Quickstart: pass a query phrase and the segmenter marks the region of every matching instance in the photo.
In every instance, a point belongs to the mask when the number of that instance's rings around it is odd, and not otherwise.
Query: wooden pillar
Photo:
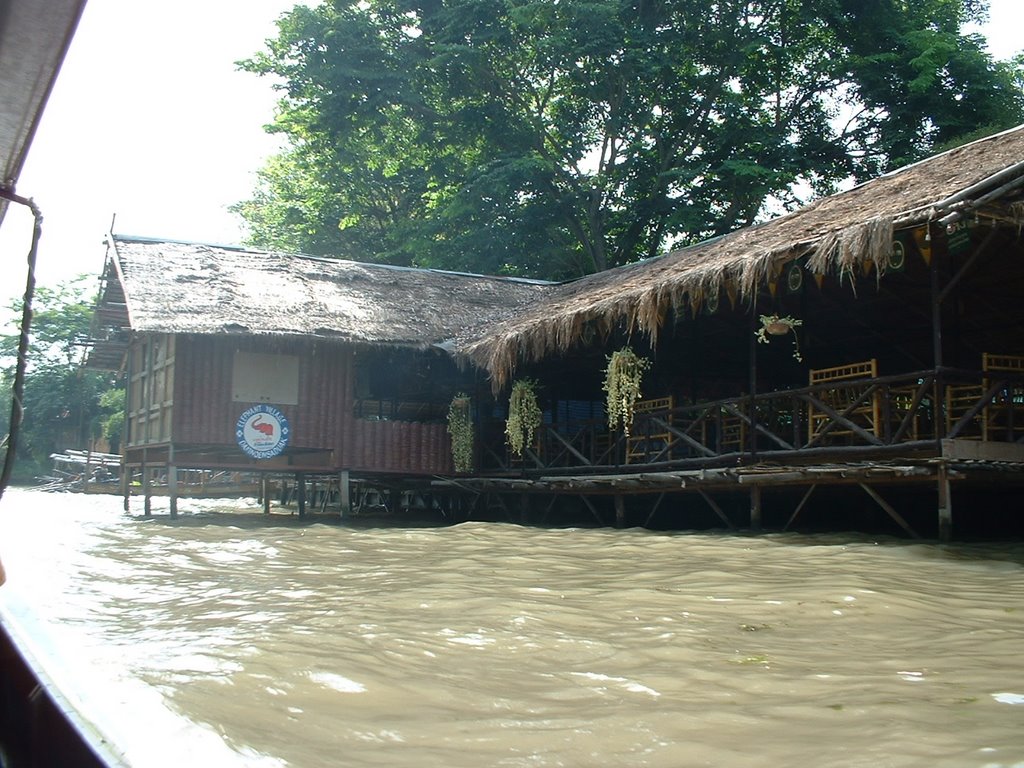
[[[760,531],[762,527],[762,498],[761,487],[758,485],[752,485],[751,490],[750,524],[753,531]]]
[[[951,540],[952,534],[952,516],[951,489],[948,474],[948,467],[944,464],[939,464],[938,471],[938,531],[940,541],[947,542]]]
[[[298,512],[299,517],[304,517],[306,513],[306,495],[305,478],[304,473],[298,472],[300,473],[296,473],[296,488]]]
[[[82,487],[83,493],[87,493],[92,469],[92,454],[94,441],[90,438],[88,446],[85,466],[83,475],[82,477],[83,483]]]
[[[144,498],[144,515],[148,517],[152,516],[152,503],[150,481],[150,474],[149,467],[144,461],[141,467],[141,474],[142,490]]]
[[[270,513],[270,500],[268,476],[265,473],[261,475],[260,481],[261,495],[263,513],[269,515]]]
[[[624,498],[623,494],[615,494],[614,498],[615,518],[615,526],[622,529],[625,525],[625,511]]]
[[[122,457],[121,472],[121,491],[123,498],[123,509],[126,513],[130,511],[131,479],[132,475],[132,469],[126,464]]]
[[[938,260],[937,255],[933,251],[930,262],[930,280],[933,360],[933,364],[936,375],[934,382],[934,387],[932,409],[933,422],[937,439],[945,438],[946,426],[946,420],[944,411],[945,403],[945,382],[942,376],[938,375],[939,369],[943,366],[942,335],[942,297],[939,282]]]
[[[338,477],[339,487],[340,515],[343,518],[351,514],[350,476],[348,470],[341,470]]]
[[[174,462],[174,454],[173,445],[169,445],[168,449],[167,480],[170,516],[175,519],[178,514],[178,501],[177,468]]]
[[[752,319],[749,346],[749,386],[750,390],[748,415],[750,423],[747,435],[749,443],[748,448],[752,458],[756,458],[757,452],[756,444],[757,438],[756,402],[757,386],[757,352],[758,340],[756,334],[759,323],[758,319],[756,289],[752,302]],[[760,502],[760,489],[757,487],[758,501],[758,511]],[[760,525],[758,513],[758,529]]]
[[[175,519],[178,514],[178,499],[177,476],[177,467],[171,463],[167,467],[167,476],[170,516]]]

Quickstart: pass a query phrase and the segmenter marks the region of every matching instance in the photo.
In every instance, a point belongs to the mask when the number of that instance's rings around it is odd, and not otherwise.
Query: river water
[[[183,501],[181,517],[125,515],[118,498],[11,491],[0,501],[0,549],[10,580],[0,591],[0,606],[31,632],[80,706],[136,766],[570,766],[1024,766],[1024,543],[942,545],[841,535],[675,533],[602,529],[544,529],[474,522],[450,527],[350,526],[259,513],[255,506]]]

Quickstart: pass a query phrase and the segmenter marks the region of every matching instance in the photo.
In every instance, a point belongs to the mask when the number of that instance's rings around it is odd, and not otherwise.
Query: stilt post
[[[351,514],[351,501],[350,478],[350,474],[348,470],[343,470],[339,472],[339,488],[340,510],[340,516],[343,518]]]
[[[175,519],[178,515],[177,476],[177,468],[174,462],[174,454],[173,445],[170,445],[168,449],[167,479],[170,516]]]
[[[947,464],[939,464],[937,480],[938,484],[938,531],[940,541],[947,542],[951,540],[953,523],[952,516],[951,491]]]
[[[126,513],[130,511],[131,479],[132,475],[132,471],[129,466],[125,463],[122,456],[121,473],[121,491],[123,498],[123,509]]]
[[[152,500],[151,495],[150,472],[148,465],[143,463],[141,467],[141,476],[142,488],[144,499],[144,515],[148,517],[152,516]]]
[[[267,474],[265,473],[261,475],[260,483],[262,504],[263,508],[263,513],[269,515],[270,513],[270,504],[269,483]]]
[[[306,497],[305,474],[300,472],[296,474],[296,488],[298,512],[299,517],[305,517],[306,513]]]
[[[751,490],[750,525],[754,531],[760,531],[762,527],[762,488],[758,485],[752,485]]]

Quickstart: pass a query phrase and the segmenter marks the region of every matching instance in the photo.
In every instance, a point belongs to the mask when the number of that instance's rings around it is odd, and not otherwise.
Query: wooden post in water
[[[298,514],[300,518],[305,517],[306,511],[306,495],[305,478],[304,473],[298,472],[300,473],[296,473],[296,487]]]
[[[174,454],[173,445],[168,446],[168,461],[166,469],[167,473],[167,482],[169,501],[170,516],[175,519],[178,515],[178,489],[177,478],[178,480],[177,468],[174,462]]]
[[[762,507],[761,488],[758,484],[751,487],[751,503],[750,522],[751,528],[755,531],[760,531],[762,526]]]
[[[121,470],[121,491],[123,498],[123,509],[126,513],[130,511],[131,479],[132,471],[124,461],[123,455],[122,457]]]
[[[144,459],[141,468],[141,476],[142,488],[144,499],[144,515],[148,517],[152,516],[152,503],[150,481],[150,475],[149,468]]]
[[[948,466],[941,462],[938,466],[937,480],[938,484],[938,531],[940,541],[947,542],[951,540],[952,534],[952,516],[951,489],[948,474]]]
[[[340,470],[338,479],[339,485],[340,517],[343,518],[351,514],[350,477],[348,470]]]
[[[261,475],[260,483],[261,493],[261,497],[263,508],[263,513],[269,515],[270,513],[270,505],[269,484],[267,475],[265,473]]]
[[[94,441],[90,439],[88,446],[85,467],[82,478],[83,482],[82,487],[83,492],[87,492],[91,474],[93,445]]]
[[[615,494],[614,498],[615,516],[615,524],[616,528],[623,528],[625,525],[625,511],[624,498],[623,494]]]

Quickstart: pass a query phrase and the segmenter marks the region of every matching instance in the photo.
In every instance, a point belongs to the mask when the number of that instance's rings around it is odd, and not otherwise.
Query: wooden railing
[[[885,454],[937,449],[944,438],[975,439],[996,442],[1024,442],[1024,371],[969,371],[944,369],[816,384],[806,387],[688,405],[674,405],[665,397],[663,407],[638,411],[628,442],[620,433],[610,434],[602,420],[577,422],[568,427],[543,425],[521,461],[509,462],[503,451],[487,450],[482,469],[587,468],[676,464],[719,464],[762,456],[774,458]],[[859,416],[869,408],[873,416],[869,421]],[[836,388],[849,390],[836,398]]]

